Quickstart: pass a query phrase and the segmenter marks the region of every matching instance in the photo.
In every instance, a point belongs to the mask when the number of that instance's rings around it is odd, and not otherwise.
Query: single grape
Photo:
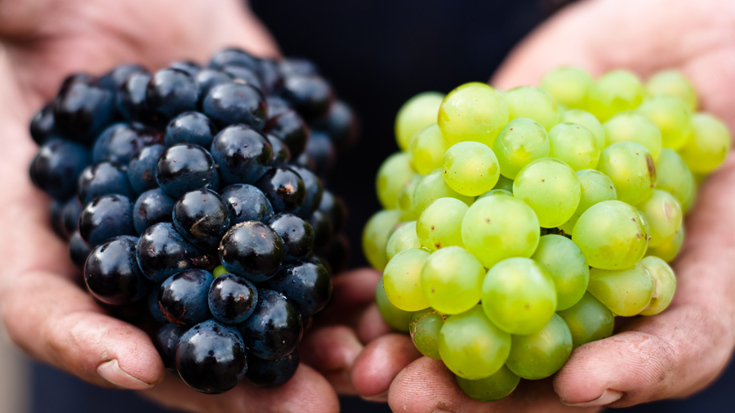
[[[362,238],[362,246],[364,254],[371,266],[380,271],[382,271],[387,263],[386,247],[387,242],[395,227],[400,221],[400,212],[396,210],[382,210],[375,213],[368,221],[363,229]]]
[[[416,228],[417,222],[415,221],[400,223],[399,225],[388,239],[386,246],[386,251],[387,259],[390,260],[397,254],[402,251],[409,249],[417,249],[422,247],[418,237]]]
[[[285,356],[271,360],[265,360],[252,355],[248,359],[248,368],[245,376],[249,383],[253,384],[258,387],[265,388],[277,387],[284,384],[294,376],[299,366],[299,357],[298,348],[291,353]]]
[[[402,221],[410,221],[418,219],[419,213],[414,211],[414,205],[413,198],[415,189],[422,177],[422,175],[417,173],[411,179],[405,183],[398,196],[398,208],[400,211]]]
[[[515,179],[518,172],[529,163],[534,160],[548,156],[550,152],[550,144],[547,133],[543,126],[534,120],[519,117],[508,122],[500,132],[492,147],[498,161],[502,177],[509,180]]]
[[[212,273],[215,279],[222,275],[229,274],[225,268],[221,265],[215,267]]]
[[[680,154],[692,172],[701,174],[705,174],[713,171],[722,163],[729,152],[731,145],[731,136],[726,125],[720,120],[712,115],[705,113],[697,113],[692,116],[692,126],[691,135],[679,150]]]
[[[409,333],[415,346],[423,355],[436,360],[442,359],[439,353],[438,343],[440,330],[446,320],[447,316],[439,312],[432,308],[428,308],[415,312],[411,316],[409,326]]]
[[[554,314],[547,324],[540,330],[532,334],[526,335],[512,335],[511,340],[511,350],[505,365],[513,372],[523,379],[536,380],[548,377],[555,373],[565,364],[572,352],[573,342],[570,330],[562,318]]]
[[[579,218],[588,208],[597,203],[608,200],[615,200],[617,197],[614,186],[609,177],[596,170],[590,169],[578,171],[576,173],[579,180],[581,189],[581,194],[580,201],[574,213],[570,219],[559,227],[561,229],[568,234],[572,234],[574,226]]]
[[[570,123],[560,123],[553,127],[549,132],[549,138],[551,149],[549,156],[563,161],[569,165],[573,170],[578,171],[584,169],[594,169],[598,163],[602,149],[597,143],[596,138],[588,129],[581,125]]]
[[[252,127],[242,124],[237,124],[225,128],[215,135],[211,143],[211,156],[217,164],[218,171],[225,184],[242,183],[254,183],[264,175],[268,170],[273,158],[273,148],[264,135]]]
[[[677,97],[687,104],[688,108],[692,111],[696,110],[697,104],[697,97],[696,92],[687,78],[680,72],[674,69],[658,71],[647,80],[645,87],[649,96],[663,95]]]
[[[258,301],[254,312],[246,319],[244,323],[239,325],[244,340],[249,353],[266,360],[273,360],[287,355],[294,351],[302,338],[303,332],[302,318],[298,310],[284,295],[269,289],[261,288],[258,292]]]
[[[598,147],[602,148],[606,147],[605,143],[606,140],[604,128],[600,122],[592,113],[578,109],[572,109],[562,112],[559,123],[573,123],[581,125],[588,129],[595,137]]]
[[[473,203],[474,197],[467,196],[460,194],[448,186],[443,176],[443,169],[439,168],[422,177],[420,181],[416,184],[413,195],[413,211],[418,217],[428,205],[439,198],[447,197],[456,198],[469,206]]]
[[[567,237],[554,234],[550,234],[541,237],[535,253],[531,258],[549,274],[554,284],[557,296],[557,311],[566,309],[574,305],[585,293],[589,279],[589,269],[586,259],[577,245]]]
[[[513,196],[513,194],[511,191],[504,189],[493,189],[478,197],[477,199],[480,199],[484,197],[495,195],[500,195]]]
[[[393,329],[400,332],[408,332],[409,321],[412,314],[411,312],[402,310],[393,305],[388,298],[383,287],[383,280],[381,279],[376,286],[375,299],[376,305],[384,321]]]
[[[492,322],[506,332],[513,334],[531,334],[543,328],[551,318],[556,308],[556,293],[553,281],[545,269],[530,259],[517,257],[504,260],[493,266],[487,274],[482,285],[482,307],[485,313]]]
[[[143,298],[149,290],[150,284],[141,271],[136,260],[136,246],[137,238],[130,236],[118,236],[95,247],[89,254],[84,267],[84,280],[88,290],[98,301],[113,305],[120,305],[132,303]]]
[[[586,343],[606,338],[612,335],[614,327],[614,317],[613,313],[591,294],[586,292],[580,300],[573,306],[565,310],[559,312],[558,314],[566,323],[571,333],[574,349]]]
[[[686,213],[691,208],[695,201],[696,195],[696,184],[694,176],[681,156],[675,151],[664,147],[659,158],[655,163],[656,178],[655,184],[657,189],[665,190],[673,195],[680,204],[683,212]]]
[[[327,305],[332,293],[332,284],[329,270],[322,263],[318,258],[308,258],[297,261],[293,261],[281,267],[275,276],[266,283],[265,287],[281,293],[288,298],[289,302],[296,307],[304,318],[311,317],[320,311]]]
[[[636,263],[633,267],[620,270],[605,270],[594,268],[590,270],[589,292],[616,315],[628,317],[637,315],[647,307],[652,297],[654,286],[654,280],[646,268],[640,263]]]
[[[124,167],[115,163],[109,162],[102,162],[91,165],[83,169],[76,182],[77,188],[77,195],[81,203],[85,205],[91,201],[103,195],[117,194],[132,198],[136,195],[131,185]],[[40,178],[31,169],[31,177],[34,181]],[[53,140],[46,144],[53,144]]]
[[[155,172],[158,160],[167,147],[163,145],[156,144],[144,147],[127,163],[127,173],[130,186],[134,189],[136,193],[140,194],[148,190],[159,187],[155,177]]]
[[[454,198],[440,198],[427,206],[421,214],[415,226],[418,238],[422,246],[432,251],[449,246],[462,246],[461,226],[462,220],[469,207],[461,201]]]
[[[515,389],[520,381],[520,377],[514,374],[507,366],[503,366],[495,373],[488,377],[475,380],[469,380],[456,376],[457,383],[464,393],[472,399],[484,402],[490,402],[500,400],[511,394]]]
[[[199,249],[206,251],[212,251],[216,250],[224,234],[230,226],[230,217],[227,205],[217,193],[209,189],[203,188],[187,192],[174,203],[172,216],[174,227],[190,242]]]
[[[589,90],[588,101],[589,112],[593,113],[602,123],[606,121],[615,114],[622,111],[635,109],[641,102],[645,93],[642,84],[636,75],[628,71],[622,70],[613,70],[605,74],[596,81]]]
[[[581,188],[574,170],[562,161],[550,158],[542,158],[530,163],[519,172],[513,184],[513,193],[515,198],[523,201],[533,209],[541,226],[547,228],[557,227],[570,219],[576,210],[581,197]]]
[[[458,87],[446,95],[439,108],[437,122],[447,146],[463,141],[475,141],[483,143],[491,147],[499,131],[508,120],[509,109],[504,97],[494,89],[485,83],[471,82]]]
[[[194,189],[205,188],[216,190],[219,186],[218,166],[209,151],[197,145],[189,144],[179,144],[170,147],[163,152],[158,161],[155,174],[156,181],[161,189],[173,199],[177,199],[186,193]]]
[[[504,96],[508,106],[509,114],[509,120],[524,118],[535,120],[547,130],[549,130],[558,123],[560,113],[560,109],[551,94],[540,88],[528,86],[514,88],[506,92]]]
[[[662,245],[674,237],[681,227],[683,219],[683,214],[680,206],[677,200],[669,193],[663,190],[655,189],[649,199],[637,207],[643,214],[649,226],[650,232],[649,247],[656,247]]]
[[[166,324],[161,326],[153,337],[153,342],[160,355],[166,369],[176,374],[175,356],[176,348],[181,336],[186,330],[185,329],[170,323],[167,323],[165,319],[161,322]],[[155,295],[157,296],[157,290]]]
[[[636,110],[651,119],[658,127],[661,132],[663,147],[674,149],[678,149],[684,145],[691,129],[691,111],[685,102],[675,97],[663,95],[657,95],[645,99]]]
[[[378,171],[376,182],[376,189],[379,200],[382,206],[387,209],[393,209],[397,207],[398,195],[405,184],[412,178],[415,173],[411,166],[411,158],[408,153],[398,152],[386,158]]]
[[[266,223],[276,232],[283,242],[285,250],[284,258],[288,260],[302,258],[311,254],[315,239],[315,234],[312,226],[301,218],[293,214],[287,213],[280,213]]]
[[[493,188],[499,177],[499,168],[498,161],[493,151],[487,145],[477,142],[460,142],[450,147],[446,152],[443,159],[443,172],[445,181],[450,188],[465,196],[476,196],[486,192]]]
[[[191,326],[211,318],[208,302],[208,293],[214,278],[208,271],[200,269],[187,269],[168,278],[161,284],[158,296],[159,307],[165,318],[170,322],[179,326]]]
[[[98,197],[86,204],[84,208],[79,215],[78,222],[79,232],[82,238],[87,242],[90,247],[94,247],[111,238],[121,235],[134,235],[136,232],[132,220],[133,205],[127,197],[120,195],[111,194]]]
[[[677,256],[682,246],[685,234],[685,230],[683,225],[678,232],[674,236],[674,237],[657,247],[652,247],[647,250],[646,255],[649,256],[655,256],[660,258],[666,262],[672,262]]]
[[[446,320],[439,333],[439,353],[446,366],[459,377],[472,380],[484,378],[492,375],[502,368],[509,354],[511,343],[510,335],[497,327],[489,320],[478,305],[463,313],[451,316]]]
[[[408,150],[411,140],[417,132],[436,122],[440,106],[445,96],[438,92],[423,92],[413,97],[404,103],[399,110],[395,122],[395,133],[397,142],[400,149],[404,151]]]
[[[244,278],[230,273],[226,273],[217,275],[209,287],[207,294],[208,307],[213,317],[218,321],[225,324],[239,324],[245,321],[254,311],[258,298],[258,293],[256,287],[250,282]]]
[[[625,111],[617,114],[612,117],[603,125],[606,139],[605,147],[620,142],[635,142],[645,147],[649,152],[654,160],[658,159],[662,146],[662,140],[661,133],[657,126],[649,118],[638,112],[634,111]]]
[[[232,226],[222,237],[218,249],[221,264],[230,272],[244,277],[253,282],[261,282],[266,281],[272,277],[278,269],[285,256],[285,247],[279,235],[270,226],[258,221],[247,221]]]
[[[383,285],[386,295],[392,304],[398,308],[405,311],[418,311],[430,306],[422,291],[420,280],[423,266],[430,254],[426,251],[419,249],[409,249],[400,252],[391,259],[386,266],[383,275]]]
[[[412,158],[412,162],[414,167],[420,174],[425,175],[437,168],[442,167],[445,152],[447,148],[438,125],[434,123],[416,133],[411,140],[410,145],[409,152]]]
[[[541,81],[541,88],[545,90],[554,97],[557,102],[569,108],[585,108],[587,105],[587,97],[588,91],[594,82],[592,78],[588,73],[581,69],[576,67],[565,66],[557,68],[546,73]]]
[[[445,314],[457,314],[467,311],[480,301],[482,282],[485,275],[485,271],[478,259],[465,249],[456,246],[443,248],[431,254],[424,264],[420,277],[420,287],[430,306]]]
[[[513,185],[513,180],[504,176],[501,174],[498,181],[494,187],[493,189],[500,189],[505,190],[511,193],[512,195]]]
[[[648,150],[640,144],[632,142],[620,142],[607,147],[603,152],[598,166],[598,170],[609,177],[613,183],[619,200],[635,206],[650,197],[657,178],[657,173],[652,156]]]
[[[677,281],[673,269],[663,260],[654,256],[650,256],[643,258],[640,262],[652,277],[654,281],[654,287],[651,299],[649,303],[639,314],[649,316],[660,313],[668,307],[672,300],[675,293]]]
[[[141,234],[149,227],[160,222],[171,222],[175,201],[166,195],[160,188],[156,188],[143,192],[136,201],[133,207],[133,222],[137,233]]]

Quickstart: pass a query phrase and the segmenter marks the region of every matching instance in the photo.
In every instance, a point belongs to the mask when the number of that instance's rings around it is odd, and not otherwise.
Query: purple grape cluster
[[[302,59],[273,60],[257,58],[240,49],[230,48],[217,52],[205,67],[191,61],[177,61],[155,72],[134,64],[121,65],[99,78],[81,72],[65,79],[57,96],[33,117],[29,130],[40,148],[29,169],[33,183],[52,197],[51,222],[58,235],[68,240],[71,258],[83,271],[84,281],[91,295],[112,313],[149,331],[168,369],[175,370],[188,385],[204,394],[228,391],[244,378],[257,386],[270,387],[286,383],[294,374],[300,360],[296,348],[312,317],[326,306],[332,291],[331,275],[345,267],[348,251],[347,239],[341,232],[347,213],[342,199],[324,188],[323,179],[333,166],[338,153],[355,143],[358,123],[349,106],[335,98],[333,90],[312,62]]]

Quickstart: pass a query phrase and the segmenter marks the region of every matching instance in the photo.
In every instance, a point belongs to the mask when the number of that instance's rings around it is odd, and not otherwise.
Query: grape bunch
[[[328,303],[332,290],[331,275],[345,266],[349,247],[341,232],[347,212],[342,199],[324,188],[322,179],[333,166],[338,152],[347,149],[356,139],[357,121],[349,106],[335,98],[333,90],[311,61],[300,59],[259,59],[240,49],[230,48],[217,52],[205,67],[190,61],[177,61],[153,73],[138,64],[120,65],[99,78],[81,72],[65,79],[58,93],[31,121],[30,133],[41,148],[29,167],[32,183],[53,197],[51,219],[55,232],[68,241],[71,258],[83,271],[84,282],[91,295],[112,313],[149,331],[166,367],[177,372],[189,386],[203,393],[219,393],[229,390],[244,378],[261,388],[281,385],[291,378],[299,365],[297,346],[312,317]]]
[[[371,265],[384,273],[375,295],[383,319],[395,330],[408,331],[417,349],[427,357],[443,361],[467,396],[489,402],[509,396],[521,379],[536,380],[551,376],[564,365],[575,347],[612,335],[616,317],[649,316],[662,312],[671,302],[676,286],[676,276],[668,263],[675,259],[684,239],[683,216],[693,207],[698,183],[723,162],[730,148],[730,134],[725,125],[711,114],[697,112],[697,95],[684,75],[672,69],[656,73],[645,82],[626,70],[610,71],[596,80],[579,68],[561,67],[546,74],[539,87],[521,87],[501,92],[483,83],[465,83],[446,95],[431,91],[414,96],[399,110],[394,128],[400,151],[385,159],[377,174],[377,195],[384,209],[373,215],[363,230],[363,250]]]

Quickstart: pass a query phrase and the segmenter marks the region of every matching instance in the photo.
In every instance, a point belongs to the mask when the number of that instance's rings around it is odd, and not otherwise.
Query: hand
[[[261,390],[245,383],[224,394],[216,396],[203,395],[190,389],[177,377],[167,374],[151,340],[138,328],[109,316],[75,282],[79,273],[71,263],[66,245],[53,234],[49,225],[49,199],[32,186],[27,173],[29,163],[37,149],[28,135],[28,124],[32,114],[56,93],[62,79],[71,72],[83,71],[99,74],[122,62],[139,62],[154,70],[177,58],[204,61],[221,47],[238,46],[257,54],[275,56],[279,53],[273,40],[257,19],[236,0],[226,0],[217,2],[158,0],[114,2],[58,1],[13,2],[0,0],[0,120],[4,147],[0,155],[0,226],[2,233],[0,240],[0,314],[12,340],[30,355],[97,385],[142,390],[149,397],[165,405],[181,409],[207,412],[220,411],[297,411],[330,412],[339,410],[336,394],[327,381],[313,369],[303,364],[289,383],[277,389]],[[309,339],[314,346],[321,347],[319,339]]]
[[[735,344],[735,276],[731,264],[735,258],[735,222],[731,218],[731,207],[735,201],[735,156],[731,158],[700,187],[697,204],[688,217],[686,242],[674,267],[678,280],[678,290],[670,308],[660,315],[633,319],[610,338],[587,344],[575,350],[568,362],[554,378],[535,382],[526,381],[508,398],[492,404],[473,401],[463,394],[443,364],[423,357],[413,361],[408,356],[408,338],[395,339],[385,336],[368,345],[355,364],[353,376],[359,393],[370,396],[376,387],[388,392],[388,402],[394,410],[405,412],[428,412],[438,410],[459,412],[500,411],[546,412],[581,411],[564,405],[587,406],[592,412],[599,406],[623,407],[665,398],[685,397],[701,389],[711,382],[725,366]],[[662,68],[678,67],[691,79],[700,97],[701,109],[713,113],[726,121],[731,131],[735,131],[735,94],[734,36],[735,4],[706,0],[673,3],[662,0],[644,0],[625,2],[613,0],[590,0],[564,9],[535,31],[513,51],[490,83],[502,89],[525,85],[537,85],[545,72],[561,65],[577,65],[597,75],[616,68],[627,68],[645,77]],[[392,354],[393,364],[383,369],[399,372],[396,377],[369,388],[361,386],[361,379],[387,353]],[[406,356],[402,358],[395,354],[402,351]]]

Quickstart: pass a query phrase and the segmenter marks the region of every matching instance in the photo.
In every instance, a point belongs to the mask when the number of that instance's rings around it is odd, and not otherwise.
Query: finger
[[[393,410],[407,413],[420,412],[460,412],[465,413],[482,412],[486,413],[516,411],[530,413],[578,412],[582,413],[595,411],[597,409],[573,409],[560,403],[548,380],[534,381],[522,381],[513,393],[505,399],[490,403],[473,400],[464,394],[457,384],[454,375],[439,361],[423,357],[408,365],[395,379],[390,387],[388,403]]]
[[[19,346],[34,357],[51,364],[94,384],[132,389],[146,389],[160,381],[164,375],[164,366],[150,338],[141,330],[127,323],[105,315],[89,296],[68,280],[49,273],[35,272],[17,275],[18,279],[11,288],[4,289],[0,302],[0,311],[10,337]]]
[[[355,394],[356,392],[351,380],[350,371],[356,359],[363,349],[363,346],[352,329],[342,325],[326,326],[315,330],[304,338],[299,354],[302,362],[314,368],[324,376],[340,394]]]
[[[358,393],[365,399],[376,401],[385,401],[391,384],[396,375],[412,361],[422,356],[416,349],[408,336],[397,334],[389,334],[370,342],[356,360],[352,372],[352,381]]]
[[[373,303],[364,310],[358,323],[357,330],[358,336],[362,342],[367,343],[377,338],[393,332],[393,330],[383,319],[378,309],[377,305]]]
[[[339,404],[336,394],[327,381],[315,371],[302,363],[291,380],[279,387],[265,389],[256,387],[248,383],[243,383],[225,393],[217,395],[209,395],[200,393],[190,388],[178,377],[171,374],[167,375],[166,379],[154,388],[143,392],[144,395],[166,406],[187,411],[214,413],[256,413],[276,412],[280,413],[297,412],[306,412],[327,413],[339,411]]]
[[[343,324],[356,325],[362,310],[374,301],[375,293],[375,287],[381,275],[375,270],[366,268],[362,268],[341,274],[333,279],[333,287],[332,300],[318,318],[319,323],[326,324]]]

